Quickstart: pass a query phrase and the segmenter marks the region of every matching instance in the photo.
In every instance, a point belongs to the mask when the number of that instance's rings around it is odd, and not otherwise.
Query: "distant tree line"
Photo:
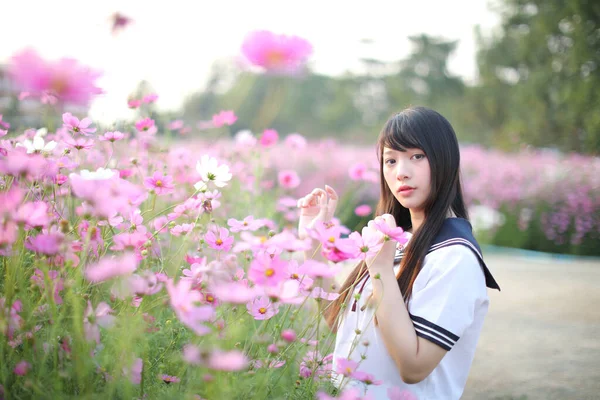
[[[309,137],[329,135],[342,139],[371,141],[391,113],[410,105],[425,105],[438,110],[453,123],[461,141],[508,149],[526,145],[592,154],[599,154],[600,147],[600,2],[589,0],[505,0],[501,5],[501,27],[487,38],[477,30],[477,55],[478,77],[476,83],[468,85],[459,77],[448,72],[447,61],[459,43],[423,34],[409,37],[413,50],[406,58],[395,62],[363,59],[366,73],[332,77],[309,72],[299,77],[270,76],[237,71],[222,64],[215,65],[206,89],[188,98],[183,107],[183,117],[190,122],[205,118],[223,109],[234,109],[239,118],[235,129],[249,129],[258,132],[266,128],[274,128],[284,132],[299,132]]]

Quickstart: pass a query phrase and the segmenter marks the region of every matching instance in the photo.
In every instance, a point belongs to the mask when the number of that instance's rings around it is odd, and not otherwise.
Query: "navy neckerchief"
[[[467,220],[462,218],[447,218],[444,222],[438,234],[435,238],[427,254],[444,247],[456,245],[462,245],[468,247],[476,256],[483,270],[487,288],[496,289],[500,291],[500,287],[484,262],[480,248],[473,235],[471,223]],[[403,254],[403,249],[396,256],[394,260],[394,265],[396,265],[401,261]],[[368,272],[359,291],[361,293],[368,279]],[[354,300],[352,311],[356,311],[357,300]]]

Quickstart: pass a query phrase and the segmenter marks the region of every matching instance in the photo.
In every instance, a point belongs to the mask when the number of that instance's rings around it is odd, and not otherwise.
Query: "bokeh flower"
[[[284,74],[293,74],[298,72],[305,64],[312,52],[312,45],[306,40],[297,36],[280,35],[264,30],[250,32],[246,37],[242,45],[242,53],[249,62],[264,69],[269,72]]]

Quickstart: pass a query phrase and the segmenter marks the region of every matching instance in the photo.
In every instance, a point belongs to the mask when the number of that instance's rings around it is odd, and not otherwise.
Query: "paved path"
[[[600,399],[600,261],[563,261],[547,258],[494,255],[486,255],[486,262],[502,288],[502,292],[490,291],[490,306],[463,399],[526,400],[575,400]]]

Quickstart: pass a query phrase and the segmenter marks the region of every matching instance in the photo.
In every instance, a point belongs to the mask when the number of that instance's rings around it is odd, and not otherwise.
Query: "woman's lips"
[[[405,186],[403,186],[399,188],[397,192],[402,195],[405,196],[410,194],[416,189],[411,187]]]

